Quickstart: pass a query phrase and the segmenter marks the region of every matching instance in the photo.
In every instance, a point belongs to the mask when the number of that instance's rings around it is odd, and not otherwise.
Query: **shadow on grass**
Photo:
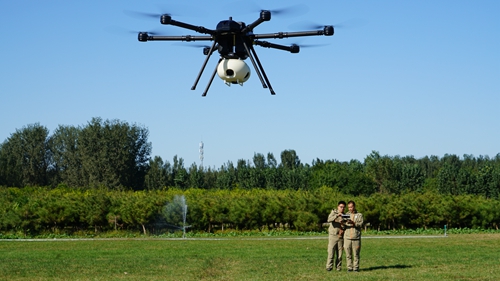
[[[375,270],[392,269],[401,269],[410,268],[413,266],[397,264],[396,265],[380,266],[371,267],[364,269],[361,270],[364,271],[371,271]]]

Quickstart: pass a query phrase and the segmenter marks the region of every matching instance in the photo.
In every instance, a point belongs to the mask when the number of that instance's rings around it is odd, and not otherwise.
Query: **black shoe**
[[[359,269],[354,269],[354,272],[359,272]]]
[[[333,269],[331,268],[326,268],[327,271],[331,271]]]
[[[354,270],[350,269],[347,269],[348,272],[352,272]]]

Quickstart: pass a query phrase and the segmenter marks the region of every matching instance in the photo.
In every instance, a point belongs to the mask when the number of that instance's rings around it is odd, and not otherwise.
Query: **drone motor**
[[[247,81],[250,77],[250,69],[248,65],[242,60],[238,59],[222,59],[220,63],[218,64],[217,69],[217,73],[220,78],[225,81],[227,85],[234,84],[238,84],[243,85],[243,83]]]

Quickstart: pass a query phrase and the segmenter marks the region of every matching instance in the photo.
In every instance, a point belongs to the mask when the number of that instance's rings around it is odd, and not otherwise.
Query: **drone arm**
[[[211,41],[215,39],[211,36],[193,36],[189,35],[181,36],[152,36],[150,35],[146,32],[140,32],[138,35],[138,40],[142,42],[151,41],[184,41],[188,42],[195,41]]]
[[[271,12],[266,10],[262,10],[258,19],[252,23],[246,26],[242,31],[243,35],[244,34],[251,31],[257,26],[264,22],[265,21],[269,21],[271,18]]]
[[[301,48],[297,45],[293,44],[290,46],[286,46],[272,43],[265,41],[259,41],[255,40],[254,43],[256,45],[267,48],[272,48],[281,50],[288,51],[292,53],[299,53],[300,49]]]
[[[161,24],[167,25],[171,25],[187,29],[192,30],[196,32],[206,34],[215,35],[216,31],[200,26],[196,26],[182,22],[172,20],[170,16],[166,14],[165,14],[160,17],[160,20]]]
[[[280,32],[276,33],[260,34],[254,34],[254,38],[257,39],[280,39],[294,37],[315,36],[320,36],[322,35],[327,36],[331,36],[335,33],[334,32],[333,26],[325,26],[323,30],[310,31],[294,32]]]

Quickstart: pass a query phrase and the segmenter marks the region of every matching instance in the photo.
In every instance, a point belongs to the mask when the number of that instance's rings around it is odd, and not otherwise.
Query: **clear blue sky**
[[[228,161],[253,158],[254,153],[274,153],[277,159],[284,149],[295,149],[302,163],[311,163],[313,159],[362,160],[373,150],[389,155],[412,155],[418,158],[428,155],[466,154],[495,156],[500,150],[500,1],[425,0],[405,1],[397,0],[359,1],[353,0],[307,1],[308,13],[294,17],[275,17],[255,29],[255,33],[290,31],[298,22],[311,21],[322,24],[344,24],[332,37],[272,40],[280,44],[329,44],[315,48],[305,48],[298,54],[255,47],[277,95],[272,97],[261,85],[255,73],[245,85],[227,87],[217,76],[206,98],[200,97],[218,58],[212,57],[196,91],[190,90],[203,61],[202,50],[168,42],[138,42],[135,35],[126,31],[158,30],[168,35],[198,34],[180,28],[159,25],[159,20],[131,17],[123,10],[147,12],[171,12],[174,19],[214,29],[218,22],[232,16],[234,20],[250,23],[257,19],[258,12],[232,1],[184,1],[182,5],[170,5],[165,1],[48,1],[4,0],[0,2],[0,121],[0,141],[5,141],[15,130],[32,123],[44,124],[52,133],[58,125],[84,125],[94,117],[120,120],[145,126],[149,129],[154,154],[171,162],[174,155],[184,158],[186,166],[199,162],[198,143],[205,142],[205,165],[217,168]],[[274,9],[304,2],[290,1],[254,1],[256,7]]]

